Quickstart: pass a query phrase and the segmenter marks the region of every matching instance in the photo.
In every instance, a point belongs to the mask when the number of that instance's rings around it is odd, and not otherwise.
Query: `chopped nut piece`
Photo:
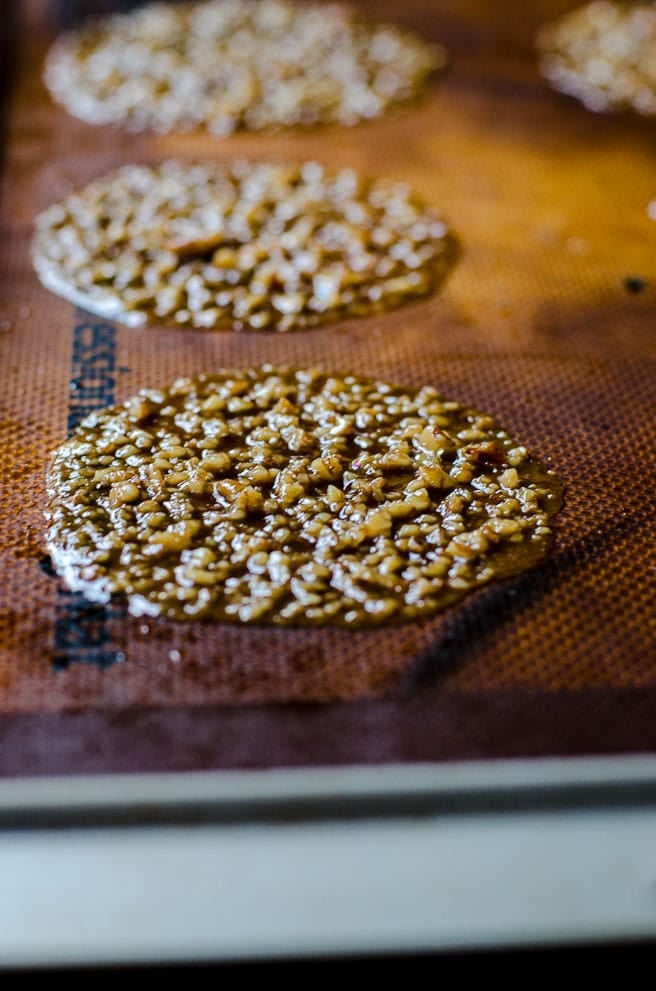
[[[129,482],[118,482],[111,487],[109,494],[109,503],[112,508],[126,504],[135,502],[141,497],[141,492],[138,486]]]

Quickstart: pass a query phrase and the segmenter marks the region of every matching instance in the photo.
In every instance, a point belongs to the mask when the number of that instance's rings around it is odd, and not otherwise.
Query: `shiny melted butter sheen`
[[[269,366],[178,379],[166,389],[144,389],[120,405],[91,414],[54,453],[47,477],[47,544],[55,568],[67,585],[97,603],[124,596],[133,615],[284,625],[336,624],[355,627],[417,619],[432,614],[484,584],[533,566],[546,554],[551,534],[550,519],[560,506],[561,484],[554,472],[538,463],[486,415],[441,397],[431,385],[415,390],[372,379]]]

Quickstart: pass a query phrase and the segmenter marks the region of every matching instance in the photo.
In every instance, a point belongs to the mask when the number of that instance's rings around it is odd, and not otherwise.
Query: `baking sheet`
[[[17,970],[146,965],[162,968],[237,963],[295,963],[324,972],[328,963],[437,962],[442,970],[457,951],[470,953],[488,967],[504,952],[648,945],[655,935],[654,902],[656,871],[653,842],[656,820],[654,759],[637,757],[599,760],[470,762],[428,766],[238,773],[5,780],[0,785],[0,868],[4,882],[0,907],[0,966]]]
[[[0,801],[34,818],[36,847],[50,857],[54,848],[35,808],[53,785],[70,828],[93,825],[79,811],[96,786],[130,795],[129,778],[145,797],[162,785],[156,805],[177,826],[186,780],[197,801],[240,783],[242,818],[252,821],[262,773],[281,800],[334,772],[334,805],[310,804],[328,822],[350,788],[369,801],[380,786],[367,775],[383,773],[401,824],[416,826],[410,794],[418,772],[431,795],[453,771],[477,794],[485,776],[467,778],[468,768],[482,762],[495,789],[509,761],[518,775],[508,796],[549,760],[554,783],[570,777],[565,802],[576,808],[582,779],[602,761],[604,789],[638,772],[653,781],[656,685],[654,638],[654,346],[656,227],[646,210],[656,188],[654,125],[646,120],[598,117],[548,89],[537,74],[531,42],[538,25],[574,4],[534,0],[517,13],[509,3],[361,2],[362,9],[412,26],[448,46],[452,64],[417,106],[393,118],[353,128],[220,140],[127,135],[78,123],[51,104],[39,77],[43,54],[71,5],[34,1],[7,6],[8,40],[14,11],[19,29],[7,116],[1,193],[0,332],[0,536],[4,576],[0,606]],[[140,387],[196,371],[265,360],[343,368],[417,385],[429,380],[445,394],[485,409],[563,476],[567,487],[550,560],[531,573],[484,590],[434,620],[383,631],[276,631],[136,622],[118,608],[98,609],[67,593],[49,571],[42,549],[43,472],[48,453],[89,406],[122,399]],[[464,255],[439,296],[394,313],[287,336],[128,329],[92,317],[40,288],[27,253],[34,213],[73,188],[125,160],[168,157],[303,157],[405,180],[442,211],[461,237]],[[478,931],[478,940],[563,939],[563,931],[530,910],[550,868],[561,910],[571,864],[539,859],[540,821],[527,824],[514,798],[501,818],[518,815],[531,857],[519,867],[508,849],[501,860],[517,911],[496,930]],[[456,929],[397,935],[391,899],[379,929],[359,933],[356,950],[404,943],[405,949],[473,944],[466,924],[487,879],[466,869],[472,848],[498,856],[485,799],[480,807],[454,816],[455,832],[467,818],[469,842],[453,860],[455,874],[472,879]],[[122,959],[163,953],[139,928],[130,946],[127,922],[110,947],[82,937],[60,959]],[[249,934],[245,902],[238,923],[241,952],[216,937],[200,949],[183,927],[174,950],[179,956],[271,953],[265,932]],[[648,899],[602,924],[583,911],[579,937],[653,933]],[[8,935],[4,960],[56,960],[53,945],[26,929]],[[97,891],[108,894],[118,833],[94,831]],[[443,810],[431,808],[430,850],[438,858],[445,856]],[[279,952],[303,952],[297,918],[290,917]],[[350,892],[376,900],[370,877],[354,872]],[[432,887],[421,904],[437,921],[449,918]],[[379,821],[382,809],[374,802],[359,807],[357,827]],[[194,895],[179,877],[168,893],[194,910]],[[634,838],[634,859],[621,876],[630,885],[646,852]],[[411,836],[401,830],[380,853],[398,857]],[[143,867],[148,909],[159,919],[157,893]],[[143,805],[135,804],[128,819],[137,831],[149,824]],[[223,849],[222,816],[213,811],[214,851]],[[174,859],[190,838],[183,828],[167,848]],[[214,910],[229,913],[232,899],[216,887]],[[270,861],[265,855],[248,884],[260,883]],[[584,889],[598,863],[594,855],[579,878]],[[595,828],[616,827],[612,811]],[[408,900],[418,878],[406,873]],[[82,906],[71,897],[70,912],[79,919]],[[36,882],[28,908],[44,893]],[[6,842],[17,822],[4,819]],[[637,820],[652,805],[647,791]],[[299,881],[298,905],[310,895]],[[113,902],[100,898],[107,920]]]
[[[189,770],[636,752],[653,749],[654,650],[653,545],[654,222],[646,211],[654,192],[654,122],[600,117],[548,89],[537,73],[531,42],[539,24],[565,4],[530,3],[519,23],[508,5],[409,3],[401,20],[448,46],[452,64],[418,105],[392,118],[355,127],[232,137],[134,135],[85,125],[52,104],[40,79],[43,54],[57,30],[57,6],[35,2],[20,6],[16,73],[9,103],[2,200],[3,242],[0,251],[3,368],[0,532],[6,576],[0,604],[0,775]],[[128,617],[120,605],[98,608],[67,592],[49,571],[43,552],[43,474],[49,451],[87,411],[182,374],[267,361],[376,374],[415,386],[429,380],[444,394],[484,409],[565,479],[566,495],[550,560],[530,573],[487,588],[431,621],[372,631],[251,629],[228,625],[146,622]],[[286,335],[130,329],[91,317],[41,288],[29,262],[29,242],[35,213],[73,188],[125,160],[153,160],[172,156],[312,159],[406,180],[453,225],[463,244],[463,256],[440,295],[389,314]],[[374,5],[379,18],[395,14],[389,5]],[[625,280],[638,278],[643,291],[630,291]]]

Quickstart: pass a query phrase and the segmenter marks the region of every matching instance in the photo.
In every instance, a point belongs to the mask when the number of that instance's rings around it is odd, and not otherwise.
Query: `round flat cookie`
[[[490,581],[534,566],[546,553],[551,534],[550,519],[560,505],[561,484],[553,471],[542,466],[486,415],[441,397],[432,386],[410,389],[377,380],[269,366],[179,379],[167,388],[143,390],[122,404],[91,414],[55,452],[47,477],[47,545],[55,569],[70,588],[99,603],[122,596],[133,615],[284,625],[334,624],[354,627],[416,619],[432,614]]]
[[[254,130],[333,123],[347,125],[382,116],[392,108],[410,101],[423,91],[430,75],[446,63],[445,50],[393,25],[368,22],[341,3],[303,3],[292,0],[211,0],[202,3],[150,4],[128,13],[101,18],[58,38],[47,55],[43,76],[53,98],[73,115],[95,125],[117,124],[134,131],[153,130],[162,133],[203,129],[221,137],[237,129]]]
[[[366,179],[349,168],[330,175],[316,161],[297,165],[268,163],[165,162],[156,166],[128,165],[95,181],[37,216],[31,254],[36,271],[46,287],[92,312],[133,325],[155,323],[206,329],[289,331],[347,317],[384,311],[434,291],[455,261],[455,239],[435,210],[425,207],[404,183]]]
[[[629,111],[648,116],[656,116],[656,2],[618,2],[614,0],[594,0],[588,4],[575,9],[542,29],[537,40],[541,72],[556,89],[576,98],[592,111],[601,112]]]

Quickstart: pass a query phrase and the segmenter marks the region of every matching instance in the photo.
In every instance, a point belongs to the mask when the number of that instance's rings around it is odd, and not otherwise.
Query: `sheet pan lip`
[[[644,754],[614,757],[504,759],[379,765],[355,765],[345,768],[327,768],[100,774],[23,777],[0,780],[0,831],[123,826],[290,823],[431,816],[474,816],[539,812],[556,816],[580,811],[609,812],[627,808],[656,810],[656,755]]]

